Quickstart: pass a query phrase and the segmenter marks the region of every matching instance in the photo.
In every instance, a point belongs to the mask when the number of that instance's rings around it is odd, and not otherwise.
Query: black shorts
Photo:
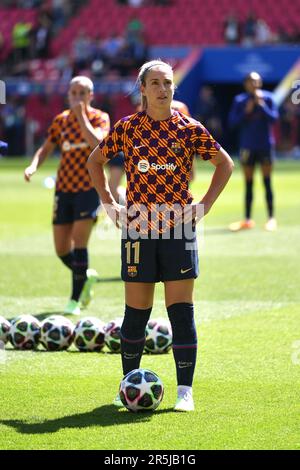
[[[199,267],[197,243],[196,234],[193,239],[189,240],[183,236],[181,240],[172,238],[168,239],[141,239],[133,240],[128,237],[121,240],[121,251],[122,265],[121,276],[123,281],[130,282],[145,282],[149,283],[197,278],[199,274]]]
[[[123,152],[120,152],[117,156],[108,161],[108,163],[109,167],[113,167],[124,168],[124,156]]]
[[[272,163],[274,159],[273,149],[260,150],[252,151],[254,150],[245,149],[241,149],[240,152],[240,161],[242,165],[254,167],[257,164],[263,165],[264,164],[272,164]]]
[[[75,193],[56,192],[55,194],[53,214],[53,224],[68,224],[78,220],[82,220],[91,218],[96,220],[98,208],[100,204],[99,197],[95,189],[93,188],[87,191],[82,191]]]

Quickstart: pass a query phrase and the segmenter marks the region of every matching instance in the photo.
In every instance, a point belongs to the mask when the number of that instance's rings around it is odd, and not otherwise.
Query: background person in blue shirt
[[[230,225],[230,230],[236,231],[253,228],[256,223],[251,218],[251,212],[253,196],[253,177],[256,164],[260,164],[262,171],[265,190],[268,215],[268,220],[264,228],[269,231],[274,231],[277,227],[277,223],[274,217],[273,198],[273,193],[271,185],[271,180],[274,146],[274,139],[272,131],[272,125],[278,118],[278,111],[274,101],[272,93],[262,89],[262,80],[260,75],[256,72],[252,72],[245,78],[244,85],[246,92],[236,96],[229,114],[229,125],[232,127],[239,127],[240,135],[239,145],[240,147],[240,159],[245,179],[245,219]]]

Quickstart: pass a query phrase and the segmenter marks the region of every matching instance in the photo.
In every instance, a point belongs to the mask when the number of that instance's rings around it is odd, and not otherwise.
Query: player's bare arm
[[[84,138],[91,148],[94,149],[107,135],[108,131],[105,131],[100,128],[94,128],[90,122],[87,115],[86,111],[86,107],[83,101],[79,101],[81,102],[70,103],[70,107],[75,114],[78,121]]]
[[[48,138],[43,144],[36,152],[32,160],[30,165],[24,170],[24,175],[25,181],[30,182],[32,176],[43,163],[47,158],[53,151],[54,150],[56,145],[52,143]]]
[[[100,197],[101,201],[105,208],[109,216],[118,227],[120,226],[119,222],[121,213],[122,206],[117,203],[113,197],[109,187],[108,180],[105,173],[104,168],[105,163],[109,160],[103,156],[98,146],[91,153],[87,162],[87,168],[89,172],[92,182]]]
[[[226,151],[221,147],[217,154],[210,161],[215,167],[215,169],[210,186],[204,197],[203,197],[200,204],[204,204],[204,214],[207,214],[225,187],[233,171],[234,166],[234,162]]]

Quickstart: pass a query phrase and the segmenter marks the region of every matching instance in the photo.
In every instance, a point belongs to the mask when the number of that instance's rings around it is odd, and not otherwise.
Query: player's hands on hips
[[[185,207],[184,214],[184,223],[190,223],[193,219],[197,224],[204,216],[209,211],[205,212],[206,208],[206,206],[201,202],[197,202],[199,203],[193,203]]]
[[[32,176],[36,171],[36,167],[30,165],[30,166],[27,167],[24,171],[24,177],[25,181],[30,182]]]
[[[125,207],[121,205],[120,205],[115,202],[115,203],[107,205],[105,205],[105,209],[108,215],[111,219],[116,227],[120,229],[123,227],[121,226],[127,226],[127,212]]]
[[[205,211],[205,207],[203,203],[199,202],[200,203],[194,203],[186,205],[183,209],[183,210],[176,213],[176,210],[175,212],[175,216],[174,220],[175,226],[179,225],[180,224],[188,224],[192,221],[196,222],[197,223],[202,219],[206,212]]]

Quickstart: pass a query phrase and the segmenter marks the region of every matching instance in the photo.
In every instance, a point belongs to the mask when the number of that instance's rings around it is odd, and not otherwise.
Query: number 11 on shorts
[[[125,244],[126,254],[126,260],[127,264],[132,264],[131,258],[132,260],[132,253],[133,255],[133,264],[139,264],[140,260],[140,242],[137,241],[133,243],[129,241]]]

